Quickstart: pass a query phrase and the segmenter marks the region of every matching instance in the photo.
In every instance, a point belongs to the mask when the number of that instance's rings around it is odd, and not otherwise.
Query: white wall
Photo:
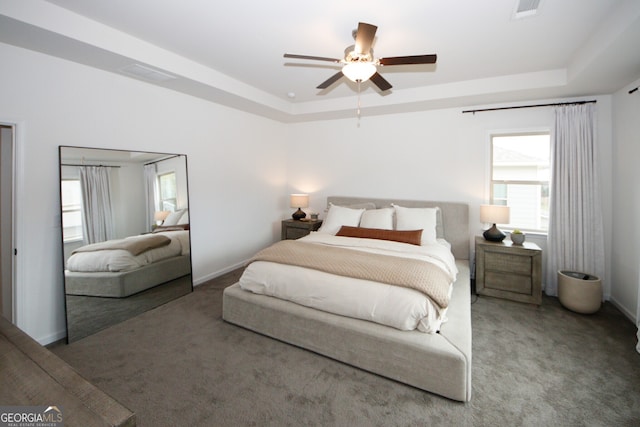
[[[327,196],[334,195],[454,201],[470,203],[470,229],[473,234],[480,234],[484,226],[479,222],[479,205],[489,200],[490,134],[497,132],[509,132],[550,130],[552,123],[552,112],[550,108],[537,108],[463,114],[461,108],[384,116],[362,117],[359,128],[356,118],[350,119],[297,124],[290,126],[287,164],[289,192],[310,192],[310,210],[324,213]],[[588,97],[597,100],[597,126],[600,172],[606,235],[611,236],[611,96]],[[545,258],[546,240],[545,236],[527,236],[543,248],[543,269],[546,265]],[[608,274],[603,283],[608,298],[610,282]],[[611,242],[609,237],[605,243],[609,254]],[[547,103],[538,101],[518,105]],[[608,256],[605,265],[611,265]]]
[[[640,79],[613,95],[614,134],[613,161],[616,166],[613,171],[613,221],[615,225],[613,230],[612,261],[612,279],[614,283],[610,299],[630,318],[638,322],[640,282],[640,185],[640,173],[638,166],[640,159],[640,90],[630,95],[629,90],[640,85]]]
[[[0,43],[0,55],[3,59],[0,73],[0,122],[17,123],[18,187],[18,271],[16,319],[19,327],[43,344],[62,338],[65,333],[61,249],[59,220],[58,145],[67,145],[187,154],[188,158],[192,232],[193,273],[196,284],[230,269],[279,237],[279,220],[283,214],[282,198],[286,191],[284,125],[134,80]]]

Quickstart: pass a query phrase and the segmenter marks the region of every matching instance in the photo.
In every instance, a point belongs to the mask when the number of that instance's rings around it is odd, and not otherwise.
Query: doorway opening
[[[15,324],[15,310],[14,249],[14,188],[15,140],[15,129],[13,125],[0,123],[0,315]]]

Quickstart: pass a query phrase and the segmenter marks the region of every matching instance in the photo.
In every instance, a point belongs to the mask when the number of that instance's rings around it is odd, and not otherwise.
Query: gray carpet
[[[608,303],[595,315],[576,314],[562,308],[555,298],[544,297],[542,308],[481,296],[472,307],[473,335],[473,395],[470,403],[456,402],[415,389],[226,323],[221,318],[222,289],[237,280],[238,271],[195,288],[193,293],[71,344],[55,346],[51,349],[93,383],[136,413],[139,426],[275,426],[296,425],[377,426],[402,425],[465,426],[640,426],[640,354],[635,352],[635,329],[633,324]]]

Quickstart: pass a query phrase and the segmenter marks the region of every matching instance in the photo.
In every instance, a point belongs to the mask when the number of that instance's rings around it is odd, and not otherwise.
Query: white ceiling
[[[424,109],[540,99],[578,97],[612,93],[640,77],[640,0],[542,0],[537,14],[523,19],[513,19],[518,0],[404,0],[393,3],[387,0],[269,0],[239,0],[224,2],[205,0],[107,0],[0,0],[0,42],[16,45],[115,72],[132,63],[143,64],[178,77],[159,85],[286,122],[353,116],[357,101],[357,86],[344,78],[324,91],[315,87],[340,69],[329,62],[283,59],[284,52],[340,58],[346,46],[354,43],[350,33],[360,21],[379,26],[373,48],[377,57],[438,53],[438,64],[385,67],[378,70],[394,87],[382,95],[369,81],[362,86],[361,102],[363,115],[384,114]]]

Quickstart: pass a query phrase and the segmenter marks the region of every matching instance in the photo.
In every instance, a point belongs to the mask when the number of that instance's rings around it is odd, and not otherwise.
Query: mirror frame
[[[66,344],[86,337],[185,295],[193,291],[193,278],[191,248],[191,227],[190,220],[186,228],[189,232],[188,237],[188,255],[173,256],[126,272],[128,283],[133,283],[136,290],[132,294],[120,296],[110,295],[68,295],[67,262],[68,258],[64,236],[63,200],[62,181],[67,178],[62,169],[66,166],[93,166],[124,167],[128,164],[142,165],[153,162],[158,162],[180,156],[184,161],[184,184],[178,184],[186,193],[183,198],[178,194],[176,204],[181,210],[185,205],[188,213],[190,213],[190,206],[188,176],[188,163],[186,154],[167,153],[60,145],[59,150],[59,173],[60,235],[62,258],[65,311]],[[70,297],[74,300],[73,304],[79,301],[89,304],[90,310],[84,310],[88,319],[94,316],[98,325],[96,329],[87,333],[82,330],[74,335],[70,325]],[[158,268],[173,271],[177,270],[182,275],[159,283],[143,285],[139,279],[150,275],[141,274],[136,278],[135,272],[144,273],[149,266],[163,263]],[[64,154],[64,150],[87,150],[87,153],[120,155],[132,152],[139,160],[129,161],[118,159],[108,159],[105,155],[92,157],[87,160],[83,155],[81,159]],[[138,224],[129,226],[140,229],[134,235],[151,234],[157,227],[153,223],[150,231]],[[100,306],[113,310],[110,314],[105,312],[100,319]],[[183,274],[187,267],[187,260],[189,274]],[[119,240],[127,235],[113,237]],[[111,276],[115,282],[118,273]],[[143,215],[147,215],[143,204]],[[132,234],[123,230],[119,233]],[[77,246],[87,245],[84,241]],[[145,218],[143,222],[145,225],[149,219]]]

